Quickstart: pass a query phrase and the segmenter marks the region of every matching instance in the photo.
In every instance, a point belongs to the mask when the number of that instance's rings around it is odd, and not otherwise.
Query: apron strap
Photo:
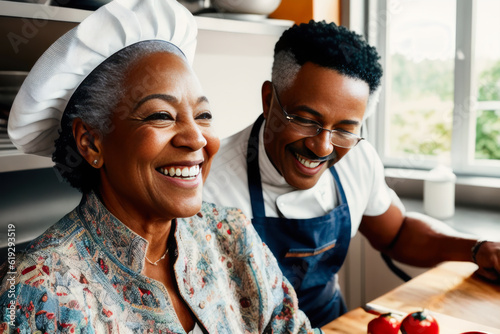
[[[335,183],[337,186],[337,193],[339,194],[340,198],[339,204],[343,204],[348,202],[347,201],[346,196],[341,183],[337,172],[335,168],[335,166],[333,166],[329,168],[329,169],[334,178],[335,182]]]
[[[332,166],[330,171],[335,181],[340,204],[324,216],[304,219],[289,219],[281,217],[266,217],[259,162],[259,134],[265,118],[261,114],[252,127],[248,141],[246,161],[249,192],[253,216],[252,223],[261,238],[269,247],[278,260],[280,268],[285,276],[289,278],[296,288],[299,300],[305,304],[301,307],[316,326],[329,322],[346,311],[340,292],[335,287],[335,274],[341,266],[347,253],[351,234],[351,224],[349,210],[345,194],[336,169]],[[287,253],[293,254],[304,249],[315,251],[333,243],[334,247],[308,257],[285,257]],[[300,272],[297,276],[296,267]],[[313,222],[315,227],[311,228]]]
[[[254,124],[252,128],[247,148],[247,154],[246,158],[247,164],[247,174],[249,191],[253,217],[265,217],[265,210],[259,164],[259,132],[264,120],[263,114],[261,114]]]

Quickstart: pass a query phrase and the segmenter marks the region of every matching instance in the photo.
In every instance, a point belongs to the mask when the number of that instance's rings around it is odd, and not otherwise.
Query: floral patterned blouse
[[[141,274],[144,266],[147,241],[125,226],[106,209],[94,193],[85,194],[80,205],[32,242],[25,253],[16,257],[16,270],[9,269],[8,263],[3,265],[0,298],[1,316],[0,333],[185,333],[175,313],[165,288],[162,284]],[[174,235],[177,245],[174,272],[181,295],[192,311],[205,333],[321,333],[318,329],[312,330],[304,313],[298,309],[296,295],[290,284],[284,279],[275,259],[267,247],[261,241],[250,223],[239,210],[203,203],[201,211],[191,218],[178,219]]]

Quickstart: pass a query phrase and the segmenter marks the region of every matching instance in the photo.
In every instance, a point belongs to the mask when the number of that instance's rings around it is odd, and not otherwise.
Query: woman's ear
[[[75,118],[72,125],[73,135],[79,152],[82,156],[92,167],[96,168],[100,168],[103,164],[103,159],[101,147],[102,147],[102,138],[91,128],[79,118]]]
[[[273,95],[272,82],[268,81],[265,81],[262,86],[261,92],[262,98],[262,102],[264,118],[268,119],[267,118],[271,108],[272,97]]]

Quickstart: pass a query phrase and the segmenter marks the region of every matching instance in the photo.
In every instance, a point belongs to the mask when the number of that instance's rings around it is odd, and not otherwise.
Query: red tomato
[[[412,313],[406,316],[403,320],[401,324],[401,332],[404,334],[439,334],[439,327],[437,321],[429,313],[424,310]]]
[[[390,313],[380,315],[378,318],[376,318],[370,321],[368,325],[368,334],[398,334],[400,326],[401,321]]]

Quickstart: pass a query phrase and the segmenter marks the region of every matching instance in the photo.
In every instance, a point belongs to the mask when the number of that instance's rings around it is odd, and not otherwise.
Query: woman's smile
[[[194,163],[192,164],[177,164],[168,166],[160,167],[157,171],[165,178],[176,186],[184,188],[196,188],[200,186],[203,182],[202,173],[203,169],[202,168],[203,163]]]
[[[195,165],[191,166],[179,166],[161,167],[159,170],[162,174],[175,178],[186,180],[190,180],[194,179],[200,175],[201,168],[200,165]]]

